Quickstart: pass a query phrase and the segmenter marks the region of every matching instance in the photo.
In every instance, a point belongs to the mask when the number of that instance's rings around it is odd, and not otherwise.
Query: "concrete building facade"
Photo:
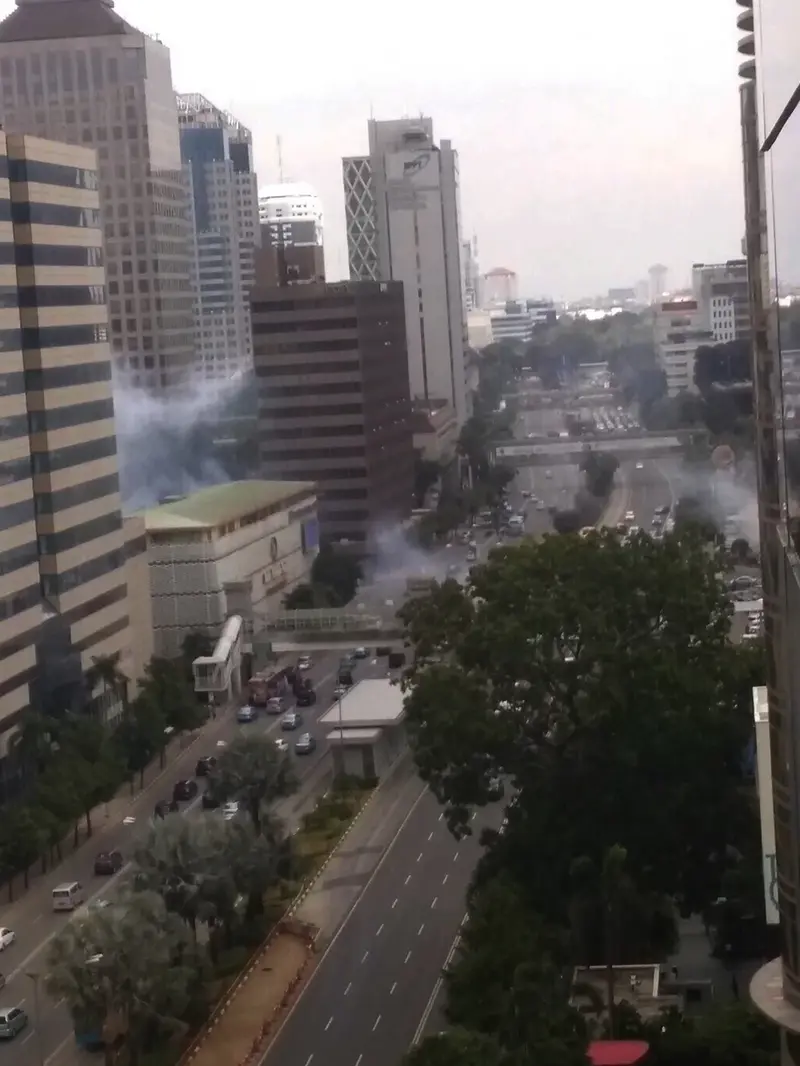
[[[518,281],[516,273],[504,267],[494,268],[483,275],[482,281],[483,283],[484,303],[486,307],[502,306],[509,302],[518,300]]]
[[[182,167],[169,49],[132,27],[114,9],[114,0],[17,0],[16,10],[0,23],[0,121],[7,132],[27,133],[96,149],[108,284],[111,344],[116,366],[140,386],[155,390],[178,386],[194,368],[193,243],[188,182]]]
[[[97,658],[118,654],[122,671],[133,680],[143,668],[136,651],[147,647],[149,625],[146,602],[132,606],[126,569],[136,556],[136,537],[126,538],[120,500],[96,159],[94,151],[31,137],[0,134],[0,284],[4,358],[0,479],[3,489],[0,507],[0,759],[7,754],[10,737],[30,706],[45,714],[81,708],[94,698],[105,716],[114,717],[122,709],[101,692],[87,692],[83,679]]]
[[[694,263],[692,267],[692,289],[701,306],[705,309],[715,340],[722,341],[749,339],[751,335],[751,317],[750,313],[748,272],[746,259],[736,259],[717,264]]]
[[[410,391],[413,399],[427,402],[441,398],[452,404],[461,425],[469,414],[464,356],[466,325],[462,284],[458,155],[447,139],[436,145],[431,118],[369,121],[369,155],[343,159],[346,222],[351,280],[375,279],[400,281],[404,284]]]
[[[253,167],[251,133],[239,121],[198,94],[179,94],[177,99],[182,161],[190,173],[196,241],[195,344],[199,370],[205,380],[225,381],[252,370],[252,338],[249,309],[249,293],[254,284],[255,250],[262,240],[258,218],[257,179]]]
[[[657,359],[667,378],[668,395],[675,396],[683,392],[697,392],[694,376],[696,350],[703,344],[714,344],[714,335],[709,327],[707,311],[696,299],[685,298],[659,302],[655,305],[654,332]]]
[[[263,477],[311,481],[317,485],[321,533],[328,540],[346,543],[359,553],[371,551],[373,532],[381,525],[406,518],[413,507],[414,465],[411,403],[409,395],[403,288],[398,282],[348,282],[254,290],[252,297],[254,359],[259,401],[259,450]]]
[[[201,631],[216,640],[230,615],[242,616],[248,640],[263,621],[282,610],[283,597],[299,584],[308,581],[319,540],[314,486],[309,483],[246,481],[211,487],[143,513],[146,531],[150,589],[152,597],[155,653],[169,658],[180,654],[185,636],[192,631]]]
[[[288,182],[260,187],[258,194],[259,222],[266,228],[265,233],[273,247],[297,246],[302,247],[314,246],[322,249],[324,241],[324,223],[322,203],[314,189],[306,183]]]

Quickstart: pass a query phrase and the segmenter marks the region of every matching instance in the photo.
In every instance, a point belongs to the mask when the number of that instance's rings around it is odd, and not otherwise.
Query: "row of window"
[[[272,302],[257,302],[253,304],[253,315],[260,313],[292,312],[310,310],[325,310],[339,308],[353,308],[355,304],[355,295],[343,295],[317,299],[280,300]]]
[[[341,395],[345,394],[360,395],[361,391],[360,382],[337,382],[323,384],[318,387],[327,395]],[[309,389],[307,385],[293,385],[289,386],[274,386],[269,388],[270,398],[308,397]]]
[[[258,353],[264,356],[269,356],[279,354],[300,354],[321,353],[337,351],[345,351],[358,352],[359,342],[357,338],[344,338],[342,339],[321,339],[317,341],[304,341],[275,343],[271,342],[263,342],[257,346]],[[258,333],[254,324],[253,333]]]
[[[0,576],[5,576],[27,566],[37,563],[39,555],[36,542],[32,541],[22,545],[0,552]]]
[[[104,285],[95,285],[73,286],[69,285],[59,286],[0,286],[0,308],[28,308],[86,306],[91,305],[106,306],[106,293]]]
[[[28,391],[44,391],[57,388],[87,385],[111,381],[112,373],[110,361],[102,361],[69,365],[65,365],[26,372],[25,377]]]
[[[326,446],[321,449],[312,447],[306,450],[292,449],[283,450],[271,449],[268,454],[271,461],[278,461],[303,460],[308,461],[338,458],[365,458],[365,444],[359,446],[352,446],[338,447]]]
[[[0,417],[0,442],[15,439],[28,435],[28,417],[25,413],[20,415],[15,415]]]
[[[50,534],[44,534],[39,537],[39,549],[42,554],[55,555],[73,549],[89,542],[118,531],[122,529],[122,517],[120,511],[115,511],[109,514],[84,522],[65,530]]]
[[[10,217],[17,225],[46,225],[79,228],[100,228],[100,213],[99,209],[68,205],[33,202],[24,202],[11,204]]]
[[[46,597],[60,596],[72,590],[115,571],[124,566],[124,550],[116,549],[56,575],[42,575],[42,591]]]
[[[30,433],[49,432],[65,428],[88,424],[114,417],[114,400],[110,397],[106,399],[86,402],[49,410],[33,411],[29,412]],[[2,439],[2,420],[0,420],[0,439]]]
[[[97,191],[99,187],[97,171],[26,159],[12,159],[7,159],[7,173],[2,175],[7,177],[13,182],[23,182]]]
[[[360,364],[357,359],[334,362],[322,362],[310,364],[303,363],[282,365],[257,363],[256,368],[256,375],[261,378],[268,378],[284,376],[299,376],[305,377],[317,375],[347,372],[359,372]]]
[[[128,628],[130,624],[130,619],[127,614],[115,622],[109,624],[99,630],[94,632],[82,640],[75,643],[73,648],[78,652],[82,652],[97,645],[122,632]]]
[[[259,439],[264,442],[273,441],[284,442],[288,439],[296,440],[301,439],[317,439],[321,437],[353,437],[359,439],[364,435],[364,423],[350,425],[336,426],[321,425],[321,426],[277,429],[273,428],[262,429],[259,433]]]
[[[264,334],[319,331],[324,330],[358,329],[358,320],[355,316],[336,319],[322,319],[314,321],[303,320],[286,322],[262,321],[253,321],[253,334]]]
[[[35,506],[37,514],[54,514],[108,496],[118,494],[120,489],[119,477],[117,473],[82,482],[81,484],[46,494],[37,494],[35,498]]]
[[[102,267],[104,263],[102,247],[86,247],[74,245],[20,244],[6,242],[0,244],[0,264],[22,267],[51,266],[80,267]]]
[[[267,413],[270,420],[274,422],[285,419],[315,418],[337,416],[364,415],[363,403],[358,403],[327,405],[292,405],[284,403],[271,404],[270,400],[276,395],[276,390],[270,389],[259,397],[261,409]],[[287,433],[294,432],[287,429]]]
[[[11,504],[0,506],[0,530],[10,529],[35,520],[35,511],[33,498]]]
[[[40,453],[33,453],[32,458],[32,465],[34,474],[44,474],[53,472],[86,463],[116,456],[117,452],[116,436],[112,436]]]
[[[25,589],[0,599],[0,621],[8,620],[37,605],[41,599],[41,591],[38,583]]]
[[[80,346],[98,343],[108,343],[108,328],[106,324],[35,327],[28,327],[17,330],[0,330],[0,351],[40,350],[73,346]]]

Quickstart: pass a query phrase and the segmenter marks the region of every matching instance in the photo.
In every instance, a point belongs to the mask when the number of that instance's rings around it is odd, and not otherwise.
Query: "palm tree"
[[[128,707],[128,687],[129,679],[120,668],[121,652],[115,652],[108,655],[92,656],[92,665],[86,672],[86,683],[90,698],[98,685],[102,685],[102,704],[104,712],[109,710],[109,704],[119,703],[124,711]]]
[[[50,759],[56,747],[56,734],[57,724],[45,716],[31,710],[26,712],[19,727],[10,739],[9,752],[24,772],[42,772]]]
[[[225,748],[219,758],[209,785],[222,800],[236,799],[247,810],[256,833],[262,835],[263,813],[278,799],[289,795],[295,790],[297,783],[289,758],[279,753],[272,738],[264,736],[247,736],[241,735]]]
[[[144,1042],[155,1032],[163,1037],[186,1028],[180,1020],[202,976],[200,957],[179,917],[168,912],[160,895],[144,892],[123,896],[106,908],[89,910],[82,916],[75,916],[55,937],[48,950],[46,988],[55,999],[64,998],[77,1025],[87,1024],[101,1030],[106,1050],[106,1064],[113,1062],[113,1043],[125,1044],[131,1066],[139,1065]]]

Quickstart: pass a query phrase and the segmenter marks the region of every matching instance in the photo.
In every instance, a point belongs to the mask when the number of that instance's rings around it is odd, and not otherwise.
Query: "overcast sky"
[[[276,135],[282,136],[285,178],[310,181],[320,193],[326,214],[326,259],[330,279],[347,275],[340,157],[366,150],[366,120],[426,112],[433,117],[436,138],[450,138],[460,153],[463,233],[478,236],[482,270],[501,265],[517,271],[523,294],[575,298],[634,283],[657,260],[669,266],[671,286],[688,282],[691,261],[723,259],[740,254],[743,226],[738,113],[736,5],[730,0],[669,0],[668,4],[628,0],[562,0],[557,5],[509,0],[505,3],[410,0],[387,5],[365,0],[264,4],[247,0],[116,0],[116,9],[137,27],[162,39],[171,49],[174,85],[179,92],[200,92],[252,128],[260,183],[278,181]],[[0,12],[12,10],[11,0],[0,0]]]

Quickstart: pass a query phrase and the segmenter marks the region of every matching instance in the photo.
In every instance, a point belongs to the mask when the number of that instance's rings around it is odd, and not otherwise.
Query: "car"
[[[295,751],[297,755],[309,754],[315,750],[316,744],[315,738],[310,733],[306,733],[301,735],[295,743]]]
[[[29,1023],[29,1017],[25,1010],[20,1007],[15,1007],[7,1008],[0,1008],[0,1039],[9,1040],[17,1036]]]
[[[0,951],[4,950],[15,942],[16,938],[16,935],[14,931],[6,927],[0,927]]]
[[[333,694],[334,699],[339,699],[345,696],[348,691],[350,686],[346,685],[342,683],[336,683],[338,684],[334,687]]]
[[[199,790],[197,782],[193,778],[177,781],[173,789],[173,800],[177,802],[185,802],[193,800],[197,795]]]
[[[239,812],[239,805],[237,801],[226,801],[222,807],[222,816],[225,821],[229,821],[236,817]]]
[[[353,654],[354,659],[358,660],[362,660],[368,658],[368,648],[361,646],[354,649]],[[469,534],[466,534],[468,539]]]
[[[638,470],[642,470],[644,465],[642,462],[637,462],[634,467]]]
[[[98,876],[109,876],[114,874],[120,870],[124,864],[124,860],[121,852],[116,850],[105,852],[101,852],[97,854],[94,862],[94,873]]]
[[[212,788],[208,788],[203,794],[201,800],[202,809],[207,810],[212,810],[217,809],[220,805],[220,799]]]
[[[295,711],[290,711],[281,718],[281,729],[287,731],[293,731],[299,728],[302,723],[302,718],[300,714]]]
[[[165,818],[167,814],[177,812],[179,808],[177,801],[174,798],[170,800],[162,800],[157,802],[154,808],[154,818]]]
[[[248,704],[238,708],[236,717],[238,722],[243,724],[255,721],[257,717],[257,712],[256,708]]]
[[[317,696],[315,690],[311,688],[307,688],[298,692],[296,696],[296,703],[298,707],[306,707],[311,706],[316,703]]]
[[[339,668],[340,671],[351,671],[357,663],[353,654],[347,654],[340,659]]]
[[[542,502],[541,500],[537,503],[536,507],[537,511],[538,511],[542,512],[546,510],[546,505],[543,500]]]
[[[629,510],[625,512],[624,519],[627,522],[633,522],[635,519],[635,514],[633,511]]]
[[[197,760],[195,771],[195,776],[200,777],[207,777],[215,767],[218,759],[214,756],[204,756]]]
[[[297,668],[302,671],[307,671],[311,669],[313,665],[311,655],[301,655],[297,661]]]
[[[288,753],[290,746],[288,741],[283,738],[277,738],[275,741],[275,745],[278,752],[282,754]]]
[[[553,471],[549,469],[545,471],[545,478],[549,480],[552,479],[553,475]]]

